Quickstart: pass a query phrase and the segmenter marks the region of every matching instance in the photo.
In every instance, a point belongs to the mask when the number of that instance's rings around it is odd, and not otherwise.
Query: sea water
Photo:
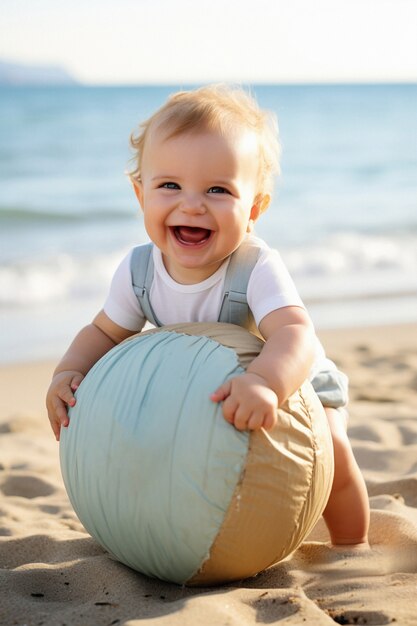
[[[129,134],[180,86],[142,87],[17,87],[0,89],[0,309],[1,315],[0,362],[59,356],[78,328],[89,322],[101,307],[116,266],[131,246],[148,240],[135,197],[126,174],[132,154],[129,147]],[[257,224],[257,233],[280,251],[318,328],[417,321],[417,85],[254,86],[249,87],[262,106],[271,110],[278,116],[282,149],[282,169],[270,207]]]

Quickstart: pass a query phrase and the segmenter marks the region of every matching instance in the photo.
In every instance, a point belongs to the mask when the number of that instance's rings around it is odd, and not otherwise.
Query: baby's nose
[[[181,203],[181,210],[189,214],[201,214],[205,213],[206,209],[203,197],[199,194],[195,193],[184,194]]]

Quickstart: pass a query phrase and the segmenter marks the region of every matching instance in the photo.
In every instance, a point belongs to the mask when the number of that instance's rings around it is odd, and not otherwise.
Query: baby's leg
[[[334,450],[335,472],[331,493],[323,515],[329,531],[333,546],[347,545],[352,546],[368,546],[369,504],[367,492],[364,480],[356,461],[346,431],[346,421],[340,411],[330,408],[325,408],[331,431]]]

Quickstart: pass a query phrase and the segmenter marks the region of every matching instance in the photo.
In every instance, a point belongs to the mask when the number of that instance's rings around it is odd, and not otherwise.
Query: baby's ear
[[[259,193],[255,198],[254,203],[251,209],[248,231],[249,233],[252,229],[254,224],[262,213],[266,210],[270,202],[270,196],[267,194],[263,195]]]
[[[259,195],[257,198],[259,206],[259,215],[263,213],[267,209],[269,205],[271,200],[271,196],[269,194],[265,194],[263,195]]]
[[[139,202],[142,209],[143,211],[143,187],[141,181],[133,180],[132,181],[132,185],[136,196]]]

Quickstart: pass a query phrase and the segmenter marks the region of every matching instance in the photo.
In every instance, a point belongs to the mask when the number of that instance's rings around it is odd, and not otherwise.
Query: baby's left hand
[[[277,418],[278,398],[276,394],[267,384],[264,378],[254,373],[246,373],[229,380],[219,387],[210,397],[213,402],[224,402],[222,407],[224,418],[238,430],[256,430],[262,428],[269,430],[276,424]]]

